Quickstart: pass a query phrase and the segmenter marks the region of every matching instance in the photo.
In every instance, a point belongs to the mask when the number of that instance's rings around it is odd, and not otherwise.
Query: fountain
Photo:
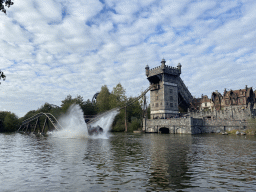
[[[102,128],[101,132],[103,133],[99,135],[92,135],[91,137],[96,138],[100,137],[103,138],[107,138],[107,133],[110,129],[112,124],[115,117],[119,112],[118,110],[115,110],[103,116],[96,121],[92,123],[88,126],[85,121],[83,112],[79,105],[71,105],[66,114],[59,118],[58,120],[61,125],[62,125],[63,129],[56,131],[52,132],[52,136],[58,137],[71,138],[86,138],[90,137],[91,134],[89,136],[88,132],[88,128],[97,128],[99,131],[101,127]]]

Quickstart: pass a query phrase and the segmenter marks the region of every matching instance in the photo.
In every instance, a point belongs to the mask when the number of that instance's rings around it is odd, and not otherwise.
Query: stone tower
[[[158,118],[169,118],[178,115],[179,111],[179,106],[183,106],[188,107],[193,97],[192,96],[183,82],[180,77],[181,71],[181,64],[179,63],[177,67],[172,67],[165,65],[166,61],[162,58],[161,66],[151,69],[147,65],[145,69],[147,78],[152,86],[150,93],[151,115],[151,119]]]

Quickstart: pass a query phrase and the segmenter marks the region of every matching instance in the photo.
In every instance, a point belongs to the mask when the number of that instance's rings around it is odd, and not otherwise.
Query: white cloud
[[[0,68],[6,74],[7,78],[0,86],[1,108],[11,111],[22,117],[29,110],[38,108],[46,102],[60,105],[62,100],[69,94],[73,96],[82,95],[85,100],[90,99],[105,83],[110,90],[120,82],[126,90],[127,96],[137,96],[141,91],[149,86],[145,74],[146,63],[152,68],[160,65],[160,61],[164,56],[168,65],[175,66],[180,62],[182,66],[182,73],[181,77],[193,95],[210,94],[215,90],[223,91],[224,88],[235,89],[243,88],[246,84],[255,87],[255,61],[256,57],[255,40],[256,31],[255,18],[255,11],[256,5],[254,1],[206,1],[147,0],[139,1],[132,1],[106,0],[104,4],[97,0],[83,1],[60,0],[52,1],[26,0],[28,1],[18,1],[8,10],[7,15],[0,14],[0,48]]]

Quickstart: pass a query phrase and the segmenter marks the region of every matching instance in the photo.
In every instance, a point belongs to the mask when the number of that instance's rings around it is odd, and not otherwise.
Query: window
[[[207,103],[205,103],[205,107],[207,107]]]
[[[170,96],[170,101],[173,101],[173,96]]]
[[[156,96],[156,100],[158,100],[158,96]]]
[[[173,93],[173,89],[170,89],[170,93]]]
[[[155,106],[158,107],[158,103],[156,103]]]
[[[173,107],[173,103],[170,103],[170,107]]]

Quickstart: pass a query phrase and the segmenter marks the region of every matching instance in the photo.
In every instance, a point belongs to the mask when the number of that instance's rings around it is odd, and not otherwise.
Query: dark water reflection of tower
[[[190,178],[188,175],[187,155],[189,152],[192,140],[191,135],[150,135],[150,146],[148,146],[151,151],[151,162],[149,162],[150,166],[149,173],[148,171],[150,186],[155,190],[161,188],[165,190],[172,190],[188,188],[186,187],[188,186],[183,184],[189,183]]]

